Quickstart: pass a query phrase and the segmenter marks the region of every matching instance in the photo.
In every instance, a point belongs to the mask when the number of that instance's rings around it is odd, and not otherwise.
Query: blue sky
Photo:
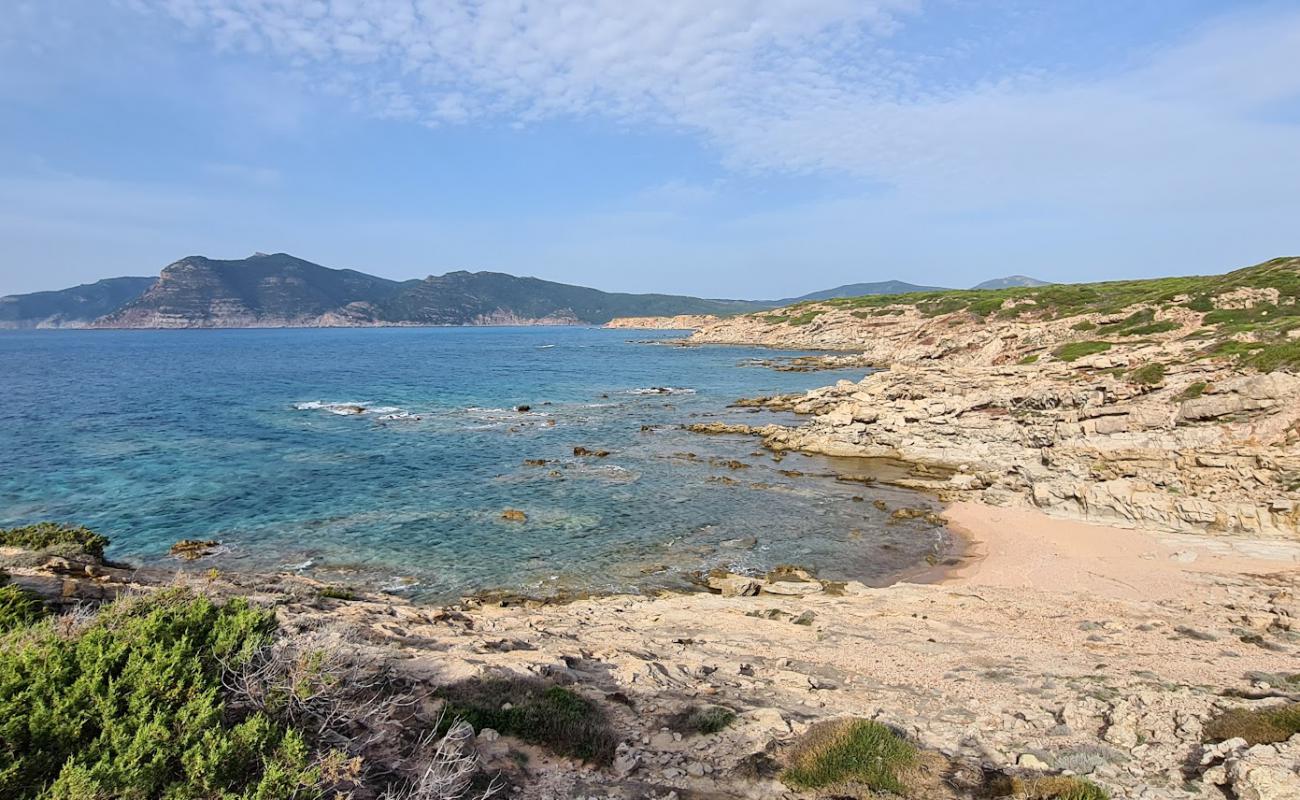
[[[185,254],[238,258],[255,251],[286,251],[321,263],[405,279],[457,269],[491,269],[618,290],[747,297],[789,296],[844,283],[894,278],[956,287],[1015,272],[1061,281],[1220,271],[1300,250],[1300,3],[1187,0],[1021,2],[1017,0],[580,0],[531,2],[392,0],[0,0],[0,294],[55,288],[113,275],[150,274]]]

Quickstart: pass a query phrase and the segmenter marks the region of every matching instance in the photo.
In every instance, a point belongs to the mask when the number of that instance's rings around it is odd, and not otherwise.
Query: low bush
[[[1127,336],[1144,336],[1167,332],[1175,330],[1180,327],[1178,323],[1170,320],[1163,320],[1144,325],[1128,328],[1122,331],[1120,335]]]
[[[357,594],[355,590],[349,587],[341,586],[328,585],[321,588],[318,595],[323,598],[340,600],[345,601],[353,601],[357,599]]]
[[[84,527],[57,523],[43,522],[36,524],[7,529],[0,529],[0,546],[18,547],[30,550],[41,550],[55,545],[70,544],[80,546],[86,553],[102,558],[104,548],[110,542],[107,538]]]
[[[1245,359],[1248,364],[1261,372],[1270,372],[1282,370],[1300,370],[1300,341],[1291,341],[1283,343],[1270,345],[1253,353]]]
[[[1155,385],[1160,383],[1164,378],[1166,370],[1165,365],[1158,362],[1153,362],[1129,371],[1128,378],[1131,382],[1144,385]]]
[[[601,764],[610,763],[619,739],[611,728],[604,710],[594,702],[569,689],[533,678],[511,676],[472,679],[453,684],[438,692],[446,702],[445,719],[462,719],[478,730],[489,728],[547,748],[554,752]]]
[[[918,750],[886,726],[870,720],[852,719],[815,724],[796,744],[789,759],[789,765],[781,775],[781,781],[792,788],[815,790],[846,784],[859,784],[872,790],[903,794],[906,789],[903,778],[905,773],[918,759]]]
[[[15,585],[0,585],[0,629],[0,633],[30,625],[40,620],[48,614],[48,610],[40,598]],[[0,571],[0,584],[4,584],[7,577]]]
[[[1089,320],[1083,320],[1071,326],[1071,330],[1083,332],[1090,331],[1097,329],[1097,324]]]
[[[736,718],[736,714],[732,710],[719,706],[690,708],[669,718],[667,722],[668,727],[677,732],[685,734],[712,734],[720,732],[732,724]]]
[[[1210,720],[1204,727],[1204,737],[1207,742],[1219,742],[1234,738],[1243,738],[1249,745],[1270,744],[1285,741],[1300,731],[1300,703],[1289,704],[1258,709],[1233,709],[1225,711]]]
[[[1083,357],[1108,351],[1112,348],[1112,343],[1104,341],[1084,341],[1064,344],[1054,350],[1053,355],[1061,361],[1072,362]]]
[[[1207,387],[1207,382],[1199,381],[1201,382],[1195,382],[1187,386],[1179,395],[1179,399],[1186,400],[1198,398],[1202,396]]]
[[[225,800],[317,797],[320,776],[306,740],[258,712],[232,720],[222,699],[221,677],[224,666],[246,660],[268,640],[274,627],[274,616],[239,599],[220,606],[201,596],[176,590],[145,597],[122,599],[105,608],[77,636],[61,636],[48,621],[5,633],[0,641],[0,798],[221,798]]]

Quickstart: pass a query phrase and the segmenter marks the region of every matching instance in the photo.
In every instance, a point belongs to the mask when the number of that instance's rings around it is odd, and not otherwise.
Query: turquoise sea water
[[[680,430],[681,423],[716,420],[759,422],[779,417],[725,408],[737,398],[812,388],[862,373],[784,373],[744,364],[770,352],[736,347],[679,348],[630,340],[667,339],[673,334],[573,328],[386,329],[179,331],[41,331],[0,333],[0,526],[55,519],[86,524],[111,537],[110,557],[148,564],[180,565],[165,554],[181,538],[219,538],[223,552],[196,568],[295,569],[326,579],[438,600],[492,587],[544,594],[560,590],[632,590],[681,585],[690,572],[717,566],[758,570],[780,563],[812,564],[826,577],[879,581],[919,562],[943,543],[943,533],[915,523],[893,524],[870,501],[924,505],[919,495],[781,471],[822,472],[822,462],[792,454],[779,463],[746,437],[706,437]],[[574,447],[610,451],[605,458],[574,456]],[[526,523],[502,520],[506,508],[525,511]]]

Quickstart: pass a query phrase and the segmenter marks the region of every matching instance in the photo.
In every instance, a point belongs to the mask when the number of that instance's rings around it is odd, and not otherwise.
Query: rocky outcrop
[[[1161,387],[1141,386],[1088,364],[1058,364],[982,368],[906,365],[809,393],[792,406],[813,419],[799,427],[770,427],[762,431],[768,447],[844,456],[890,457],[930,466],[938,477],[910,479],[910,483],[954,496],[974,496],[994,504],[1021,498],[1052,514],[1155,529],[1246,533],[1270,536],[1295,536],[1300,518],[1298,426],[1300,422],[1300,377],[1288,374],[1215,376],[1212,369],[1194,365],[1169,375]],[[1178,399],[1207,376],[1216,378],[1198,398]]]
[[[696,330],[715,323],[719,321],[719,317],[712,315],[677,315],[668,317],[618,317],[605,324],[606,328],[625,329],[687,330]]]
[[[793,309],[721,320],[693,334],[694,342],[748,342],[774,346],[855,349],[855,358],[889,367],[857,382],[846,381],[796,397],[762,402],[811,416],[800,426],[769,426],[756,431],[772,449],[899,459],[928,467],[930,474],[908,476],[901,482],[996,504],[1025,501],[1055,515],[1158,530],[1239,533],[1275,537],[1300,535],[1300,376],[1288,371],[1261,372],[1242,361],[1217,353],[1257,352],[1274,329],[1253,333],[1224,311],[1251,309],[1291,316],[1295,303],[1269,287],[1242,287],[1193,303],[1184,295],[1163,304],[1143,304],[1065,316],[934,313],[918,305],[873,307],[867,311],[836,306]]]

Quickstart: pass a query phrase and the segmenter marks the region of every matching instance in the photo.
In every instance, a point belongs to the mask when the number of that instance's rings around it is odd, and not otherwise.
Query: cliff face
[[[64,290],[0,297],[0,329],[85,327],[98,318],[114,311],[143,293],[156,282],[157,278],[141,277],[123,277],[108,279]]]
[[[280,326],[309,326],[327,324],[330,319],[365,321],[368,305],[390,297],[402,284],[350,270],[332,270],[285,254],[259,255],[239,261],[221,261],[193,255],[165,267],[156,284],[134,301],[95,322],[95,327],[154,328]]]
[[[889,368],[801,396],[768,401],[811,417],[798,427],[771,426],[760,431],[770,447],[848,456],[888,456],[922,466],[909,482],[955,497],[970,497],[994,504],[1028,502],[1052,514],[1164,530],[1300,537],[1300,259],[1280,259],[1261,266],[1213,277],[914,296],[901,300],[809,305],[718,321],[693,334],[691,341],[855,350],[860,363]]]

